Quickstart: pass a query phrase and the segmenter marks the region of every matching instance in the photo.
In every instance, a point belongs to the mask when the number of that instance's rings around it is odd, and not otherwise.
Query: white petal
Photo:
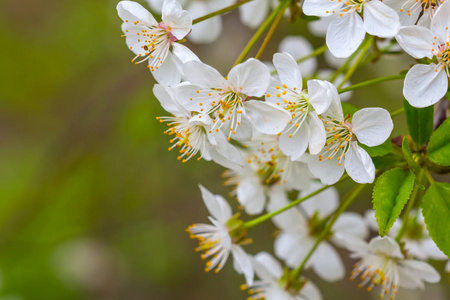
[[[375,167],[370,157],[366,151],[356,144],[358,142],[350,142],[350,147],[346,154],[345,161],[345,169],[350,177],[357,183],[373,183],[375,176]]]
[[[226,200],[222,196],[212,194],[211,192],[201,185],[199,185],[202,195],[203,200],[207,209],[212,217],[223,223],[225,223],[230,219],[232,215],[232,211],[230,206]]]
[[[356,237],[361,239],[365,239],[368,235],[368,231],[366,226],[364,220],[361,215],[353,212],[344,212],[339,218],[333,226],[332,230],[333,232],[333,242],[342,247],[346,247],[347,236]]]
[[[300,291],[300,295],[304,297],[304,299],[318,300],[322,300],[322,296],[319,289],[310,281],[307,281],[306,283]]]
[[[181,81],[181,71],[178,66],[181,66],[181,63],[177,57],[173,56],[169,51],[167,56],[163,63],[156,70],[156,68],[151,72],[157,82],[163,85],[170,86],[174,86],[178,85]]]
[[[342,2],[330,0],[311,0],[307,1],[304,1],[303,7],[303,11],[306,15],[315,16],[320,16],[324,17],[332,15],[332,12],[338,10],[343,4]]]
[[[308,166],[310,170],[314,175],[320,179],[323,184],[330,185],[336,183],[342,176],[344,172],[344,164],[338,165],[338,161],[335,156],[330,160],[325,159],[320,162],[317,155],[316,155],[308,158]],[[345,163],[345,158],[344,161]]]
[[[183,107],[188,110],[191,111],[203,112],[204,107],[209,107],[210,103],[214,100],[207,93],[203,92],[196,93],[202,88],[198,86],[190,84],[179,84],[175,89],[176,94],[176,98]]]
[[[404,260],[400,262],[402,263],[401,264],[412,272],[418,277],[426,282],[435,283],[440,281],[440,276],[438,272],[429,264],[425,262],[416,260]]]
[[[217,141],[217,146],[216,148],[218,153],[230,161],[240,166],[244,165],[244,160],[241,153],[237,148],[227,141],[227,140],[223,134],[219,131],[219,132],[215,137]]]
[[[198,85],[205,88],[222,88],[228,84],[222,75],[215,69],[210,66],[198,61],[191,61],[184,64],[183,71],[185,76],[187,80],[193,84]]]
[[[309,80],[307,83],[308,88],[309,102],[314,108],[317,114],[322,114],[327,110],[334,98],[339,98],[337,90],[335,86],[329,82],[321,80]]]
[[[347,57],[351,55],[359,46],[363,40],[365,35],[364,25],[362,20],[360,16],[355,12],[349,12],[338,18],[331,23],[327,32],[326,39],[326,43],[329,49],[334,56],[339,57]]]
[[[381,37],[392,37],[397,34],[400,27],[400,23],[398,14],[391,8],[380,1],[371,1],[365,3],[364,10],[364,28],[367,33]]]
[[[295,208],[293,208],[284,212],[273,217],[272,220],[276,226],[285,231],[294,230],[299,227],[299,224],[305,224],[306,221],[301,213]],[[282,188],[273,188],[269,193],[269,202],[267,206],[267,211],[272,212],[278,210],[289,204],[286,193]]]
[[[449,2],[447,1],[446,0],[443,4],[440,5],[435,14],[432,21],[431,26],[431,30],[436,37],[437,37],[440,42],[444,42],[449,40],[448,39],[450,35],[450,4],[445,2]]]
[[[255,28],[259,26],[264,20],[268,12],[269,8],[269,1],[265,0],[254,0],[239,7],[240,17],[243,24],[251,28]]]
[[[265,205],[266,199],[263,188],[258,179],[253,177],[245,177],[238,183],[236,191],[238,202],[244,206],[246,213],[252,215],[261,213],[263,210]]]
[[[172,54],[176,56],[181,62],[183,64],[184,64],[190,61],[200,61],[200,60],[190,49],[183,45],[179,43],[173,43],[172,46]]]
[[[128,23],[133,23],[137,21],[142,22],[142,25],[152,26],[157,24],[157,22],[150,12],[149,12],[140,4],[133,1],[122,1],[117,4],[117,9],[119,17],[125,22],[128,20]]]
[[[269,70],[263,63],[258,60],[251,58],[245,62],[234,67],[232,69],[229,73],[228,77],[228,81],[235,89],[235,90],[250,96],[260,97],[264,95],[268,88],[270,83],[270,74]]]
[[[318,247],[315,252],[311,258],[311,264],[314,271],[323,279],[329,281],[334,281],[339,280],[343,278],[345,274],[345,268],[341,259],[336,251],[330,244],[326,242],[322,242]]]
[[[420,108],[429,106],[434,104],[442,98],[446,94],[448,87],[448,79],[444,69],[443,70],[433,63],[429,65],[419,64],[413,66],[408,72],[405,79],[403,91],[403,94],[408,101],[412,106]]]
[[[326,140],[326,133],[324,125],[322,121],[317,116],[316,112],[310,112],[307,120],[310,132],[309,141],[309,150],[310,154],[315,155],[319,153],[323,148],[325,144]]]
[[[252,285],[253,283],[254,272],[250,257],[249,256],[242,248],[242,247],[236,245],[232,245],[231,252],[233,256],[235,269],[237,269],[243,273],[245,277],[247,285]],[[236,268],[236,264],[238,267]]]
[[[308,125],[306,122],[303,122],[298,129],[294,126],[288,131],[283,132],[279,139],[279,145],[280,149],[286,156],[290,156],[293,161],[298,159],[306,150],[308,146],[308,140],[310,135]],[[294,133],[296,129],[298,132]]]
[[[252,100],[244,102],[245,111],[247,115],[255,128],[259,131],[263,133],[270,134],[276,134],[282,131],[285,127],[287,123],[291,120],[291,116],[286,110],[282,109],[271,103],[261,101]]]
[[[329,26],[331,22],[338,18],[340,16],[337,14],[333,14],[333,15],[326,17],[322,17],[318,20],[316,21],[308,22],[308,28],[311,33],[316,36],[321,37],[325,37]]]
[[[421,9],[415,9],[411,11],[410,9],[405,9],[410,7],[417,2],[414,0],[383,0],[383,3],[392,8],[396,11],[399,16],[400,24],[403,26],[408,26],[413,25],[416,23],[421,12]]]
[[[190,31],[192,26],[192,18],[189,12],[183,10],[181,6],[177,1],[173,0],[165,0],[163,4],[162,11],[162,19],[165,25],[171,27],[171,33],[179,40],[183,39]]]
[[[168,112],[175,116],[188,115],[188,112],[179,105],[175,100],[175,93],[172,88],[168,88],[158,84],[155,84],[153,88],[153,93],[164,109]]]
[[[192,30],[188,37],[191,42],[204,44],[205,43],[211,43],[219,38],[222,31],[222,20],[220,16],[216,16],[196,24],[192,26]],[[191,13],[193,18],[200,17],[212,12],[209,8],[208,3],[199,1],[195,1],[190,4],[188,9]]]
[[[276,256],[284,260],[289,267],[294,268],[298,267],[299,265],[306,256],[316,240],[309,238],[305,235],[301,235],[289,233],[281,233],[275,240],[274,247],[274,251]]]
[[[432,50],[434,41],[433,36],[430,30],[426,28],[419,26],[408,26],[404,27],[401,27],[397,35],[396,34],[396,39],[402,48],[410,55],[415,58],[420,58],[427,57],[431,59],[433,56]]]
[[[403,254],[401,252],[400,247],[396,241],[392,238],[387,236],[383,237],[377,236],[379,237],[375,237],[369,242],[369,246],[372,251],[377,251],[386,255],[387,256],[398,258],[403,258]]]
[[[280,279],[283,274],[283,269],[281,265],[273,256],[266,252],[259,252],[256,256],[255,254],[255,259],[262,265],[272,274],[273,278]]]
[[[290,54],[295,60],[297,60],[313,52],[313,48],[309,42],[304,38],[300,36],[286,36],[280,43],[279,48],[279,52],[286,52]],[[317,59],[314,57],[301,62],[299,65],[301,73],[308,77],[312,75],[315,71],[317,67]]]
[[[277,71],[281,82],[287,85],[290,89],[297,88],[298,90],[302,90],[302,76],[298,65],[294,58],[290,54],[286,53],[276,53],[273,57],[273,62],[275,67]]]
[[[371,147],[379,145],[386,141],[389,137],[393,129],[393,124],[392,120],[388,111],[382,108],[363,108],[355,113],[352,118],[352,130],[358,139],[358,141],[366,145]]]
[[[422,289],[424,288],[424,284],[420,278],[413,272],[408,268],[404,268],[400,265],[397,269],[399,280],[398,285],[404,288],[411,289]]]
[[[337,189],[333,187],[327,189],[312,197],[310,201],[307,201],[301,204],[301,206],[308,216],[311,217],[317,213],[319,219],[323,219],[327,217],[333,213],[337,209],[339,202],[339,195]],[[315,182],[311,182],[310,186],[305,190],[300,193],[301,197],[304,197],[313,192],[314,192],[323,187],[320,183]]]

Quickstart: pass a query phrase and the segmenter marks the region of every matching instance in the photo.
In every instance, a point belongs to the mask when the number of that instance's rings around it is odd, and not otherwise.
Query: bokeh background
[[[207,215],[197,186],[200,182],[215,193],[228,194],[231,188],[221,186],[221,168],[211,163],[193,160],[184,165],[176,160],[176,154],[167,151],[168,139],[163,133],[164,127],[154,117],[166,114],[152,95],[153,79],[146,66],[129,63],[133,56],[120,36],[120,20],[115,11],[116,0],[39,1],[23,0],[0,2],[0,218],[0,300],[69,300],[90,299],[95,300],[118,299],[136,300],[209,299],[245,299],[247,294],[238,288],[244,280],[232,270],[231,263],[218,274],[204,274],[204,265],[184,230],[190,223],[207,221]],[[186,43],[205,62],[226,73],[253,32],[240,24],[238,12],[225,15],[223,36],[215,44],[200,46]],[[352,103],[365,106],[382,106],[393,111],[402,105],[401,82],[392,82],[354,92]],[[326,299],[367,299],[377,296],[357,289],[355,283],[348,282],[326,283],[311,274]],[[410,63],[406,57],[385,57],[375,66],[369,65],[356,73],[352,80],[358,82],[378,76],[395,74]],[[307,32],[305,22],[299,19],[294,25],[283,20],[263,58],[269,61],[282,37],[289,34],[305,35],[315,46],[323,45],[323,39],[313,37]],[[448,280],[444,275],[441,285],[428,285],[426,291],[400,294],[398,299],[450,299]],[[265,224],[250,233],[257,243],[247,248],[251,254],[262,249],[271,252],[274,226]],[[361,212],[371,207],[370,188],[350,209]],[[395,118],[397,134],[405,133],[404,120],[400,116]],[[443,273],[443,263],[434,263],[437,269]],[[344,185],[340,192],[344,194],[348,187]],[[348,269],[353,263],[347,260]]]

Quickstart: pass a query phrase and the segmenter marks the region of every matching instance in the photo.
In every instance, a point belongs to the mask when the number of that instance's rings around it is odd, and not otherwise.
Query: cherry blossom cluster
[[[352,68],[348,66],[347,75],[337,72],[347,64],[359,64],[370,47],[387,41],[388,49],[397,45],[420,62],[409,69],[405,77],[403,95],[412,107],[421,108],[435,104],[447,93],[450,74],[450,1],[380,0],[307,0],[301,1],[289,0],[220,1],[216,0],[202,1],[147,0],[151,10],[162,15],[160,22],[139,3],[121,0],[117,7],[126,44],[135,55],[132,61],[136,64],[145,63],[156,81],[152,91],[167,114],[156,118],[167,127],[164,132],[170,141],[169,149],[177,152],[176,158],[183,162],[202,159],[215,162],[225,168],[224,183],[232,188],[231,197],[236,198],[242,211],[235,214],[226,199],[200,186],[203,201],[210,214],[210,224],[192,224],[186,231],[199,242],[197,250],[207,262],[205,270],[219,272],[232,254],[234,270],[244,275],[250,299],[284,300],[293,299],[323,299],[319,290],[302,272],[309,268],[325,281],[342,280],[347,274],[336,247],[346,249],[357,262],[348,277],[362,279],[358,286],[368,290],[377,289],[380,297],[394,297],[400,287],[411,289],[424,288],[424,282],[438,283],[441,275],[426,261],[447,259],[430,237],[419,209],[407,211],[405,226],[399,218],[385,237],[377,236],[378,228],[374,211],[368,211],[364,216],[347,210],[346,201],[351,201],[366,184],[373,183],[379,174],[368,149],[389,143],[394,126],[390,113],[381,107],[367,107],[348,113],[342,103],[350,97]],[[280,11],[280,16],[294,17],[301,9],[304,15],[318,17],[308,25],[313,33],[325,35],[326,45],[322,51],[315,50],[302,36],[288,36],[281,43],[271,62],[263,62],[256,58],[238,61],[225,76],[211,66],[206,64],[183,43],[188,40],[194,43],[210,43],[215,41],[224,29],[219,14],[197,22],[192,20],[229,8],[239,8],[242,23],[251,28],[262,26],[270,12]],[[269,219],[277,228],[273,251],[276,257],[266,252],[250,255],[243,248],[253,241],[247,236],[254,226]],[[348,177],[357,183],[355,190],[340,202],[338,190],[332,186]],[[318,70],[316,56],[324,52],[329,64],[338,70]],[[244,223],[243,211],[249,216],[262,215]]]

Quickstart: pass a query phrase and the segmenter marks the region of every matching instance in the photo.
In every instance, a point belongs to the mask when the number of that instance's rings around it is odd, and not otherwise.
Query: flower
[[[420,108],[429,106],[434,104],[442,98],[446,94],[448,87],[448,78],[450,78],[450,17],[450,1],[446,1],[436,12],[432,21],[431,30],[417,25],[402,27],[399,32],[396,38],[401,47],[409,54],[417,59],[426,57],[430,59],[435,58],[434,62],[428,65],[422,64],[414,65],[407,73],[404,84],[403,93],[406,99],[412,106]]]
[[[333,55],[337,57],[348,57],[357,49],[363,40],[366,33],[384,38],[388,37],[392,37],[397,33],[400,26],[399,17],[394,10],[378,0],[353,0],[347,1],[321,0],[305,0],[303,7],[303,11],[306,15],[310,15],[324,17],[338,13],[339,17],[331,22],[328,28],[326,36],[326,42]],[[364,21],[361,17],[359,13],[363,13]]]
[[[185,162],[200,153],[199,161],[202,157],[208,160],[213,160],[226,167],[234,166],[234,164],[243,165],[243,159],[238,150],[233,146],[227,142],[222,132],[213,132],[210,130],[212,123],[212,119],[206,114],[200,114],[196,112],[190,112],[184,109],[176,100],[173,88],[163,86],[156,83],[153,89],[154,94],[164,109],[173,115],[169,117],[156,117],[161,122],[166,122],[169,127],[164,133],[173,137],[170,141],[173,145],[168,149],[171,150],[178,146],[180,154],[177,159]]]
[[[192,32],[187,37],[191,42],[200,44],[213,42],[219,38],[222,31],[222,20],[220,16],[217,16],[192,25]],[[190,1],[179,1],[182,6],[190,13],[193,18],[197,18],[211,13],[228,6],[234,3],[234,0],[194,0]],[[163,1],[159,0],[147,0],[147,2],[154,11],[161,12]]]
[[[193,224],[186,229],[191,238],[196,238],[199,242],[199,246],[195,250],[205,252],[200,256],[204,259],[211,258],[206,264],[205,272],[215,269],[216,274],[222,269],[231,253],[234,259],[234,268],[239,273],[243,273],[249,286],[253,283],[254,272],[250,257],[242,248],[239,244],[246,243],[245,234],[237,224],[242,224],[243,222],[232,216],[231,208],[224,198],[218,195],[214,195],[201,185],[199,185],[205,205],[211,216],[209,219],[212,224]],[[230,233],[234,233],[233,237]]]
[[[290,156],[292,160],[297,160],[306,150],[309,146],[310,153],[316,154],[322,149],[326,139],[326,135],[324,126],[317,115],[326,111],[330,105],[331,101],[339,98],[336,88],[329,82],[318,80],[310,80],[307,82],[308,90],[302,90],[302,76],[298,65],[292,56],[287,53],[276,53],[273,58],[273,62],[278,72],[279,80],[273,79],[270,87],[266,96],[266,101],[278,106],[289,112],[291,116],[290,122],[282,132],[280,138],[279,145],[284,154]]]
[[[375,177],[375,167],[370,157],[366,151],[357,144],[359,142],[370,147],[376,146],[382,144],[391,134],[393,127],[393,123],[391,118],[389,112],[381,108],[365,108],[356,112],[350,120],[348,116],[344,118],[340,101],[333,101],[328,110],[320,116],[325,125],[327,136],[325,147],[321,150],[317,156],[312,156],[308,157],[308,165],[312,173],[320,179],[323,184],[333,184],[339,180],[343,174],[345,169],[350,177],[356,182],[361,183],[372,183]]]
[[[293,161],[287,156],[283,154],[279,148],[278,136],[261,134],[253,137],[251,141],[244,144],[245,148],[242,152],[247,163],[241,166],[227,170],[224,175],[226,177],[225,184],[236,186],[234,194],[239,202],[244,208],[247,214],[259,214],[264,210],[266,202],[266,198],[270,198],[274,192],[276,195],[275,189],[279,189],[284,192],[294,190],[299,190],[308,187],[312,177],[306,164],[298,161]]]
[[[440,281],[440,275],[434,268],[427,263],[422,261],[407,259],[404,258],[399,245],[395,240],[387,236],[383,238],[379,237],[373,238],[368,244],[362,240],[356,243],[348,243],[347,247],[352,253],[351,257],[361,259],[355,266],[351,276],[351,281],[360,275],[362,281],[357,287],[368,285],[367,290],[371,291],[376,285],[380,285],[380,290],[379,297],[383,298],[385,294],[390,294],[390,298],[394,299],[399,286],[409,289],[424,289],[424,281],[434,283]]]
[[[181,104],[188,110],[209,114],[213,119],[212,130],[219,131],[222,127],[227,129],[229,139],[232,135],[240,136],[240,139],[247,140],[252,137],[252,127],[249,122],[259,131],[269,134],[276,134],[282,130],[290,119],[289,113],[268,102],[251,100],[251,97],[261,97],[267,90],[270,80],[269,69],[262,63],[254,58],[232,68],[227,77],[223,77],[217,70],[203,63],[194,61],[188,62],[184,65],[184,73],[190,84],[180,85],[177,89],[177,96]]]
[[[130,50],[134,52],[137,56],[131,60],[137,64],[148,60],[148,66],[157,81],[162,84],[169,86],[174,86],[180,82],[181,78],[181,65],[188,60],[199,60],[187,47],[175,42],[182,39],[191,31],[192,19],[189,13],[181,8],[180,4],[174,0],[165,0],[162,9],[162,21],[158,23],[152,15],[152,14],[139,4],[131,1],[121,1],[117,6],[117,10],[120,17],[124,22],[122,25],[122,29],[126,38],[126,43]],[[137,61],[138,57],[142,60]]]
[[[384,0],[383,3],[395,9],[400,17],[400,21],[401,25],[406,26],[417,24],[424,27],[430,27],[432,19],[435,13],[439,6],[445,2],[445,0],[393,0]]]
[[[308,200],[300,205],[272,218],[275,225],[281,229],[281,233],[277,236],[274,246],[277,257],[283,259],[288,266],[294,268],[299,266],[313,247],[316,242],[318,237],[324,229],[329,216],[337,209],[339,201],[338,191],[334,188],[329,188]],[[335,281],[343,278],[345,271],[344,265],[337,252],[328,242],[324,241],[319,244],[316,250],[312,255],[306,266],[311,268],[322,278],[329,281]],[[332,231],[329,237],[338,245],[343,246],[346,242],[348,237],[355,237],[364,238],[367,234],[367,230],[362,217],[355,213],[347,213],[342,214],[333,226]],[[273,195],[268,206],[268,211],[275,211],[285,206],[289,203],[285,193],[278,193],[277,195]],[[319,183],[312,182],[308,189],[301,192],[300,197],[306,196],[322,187]]]
[[[255,271],[260,279],[254,282],[254,284],[249,287],[249,293],[253,294],[247,299],[252,300],[260,299],[271,300],[321,300],[322,297],[317,287],[310,281],[303,278],[296,280],[287,276],[286,272],[284,272],[280,264],[273,256],[266,252],[261,252],[254,256],[253,263]],[[242,288],[248,288],[245,284]]]

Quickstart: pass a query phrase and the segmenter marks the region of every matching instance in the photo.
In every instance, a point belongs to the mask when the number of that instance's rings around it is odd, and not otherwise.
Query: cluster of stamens
[[[305,120],[312,108],[308,100],[308,95],[305,91],[300,91],[295,87],[292,89],[288,88],[284,83],[281,88],[279,85],[274,88],[280,92],[275,94],[275,97],[279,98],[279,100],[276,104],[282,107],[291,113],[292,120],[290,121],[289,125],[285,128],[283,132],[292,132],[288,134],[291,139],[293,135],[295,135]],[[270,94],[266,94],[267,99],[273,96]],[[291,131],[295,128],[294,132]],[[282,133],[279,133],[280,136]]]
[[[414,0],[410,1],[406,1],[402,6],[400,10],[400,12],[406,11],[409,17],[411,14],[423,9],[424,13],[428,12],[430,14],[430,18],[432,18],[435,12],[435,11],[439,5],[443,3],[446,0]]]
[[[209,257],[213,257],[208,261],[206,262],[205,273],[213,270],[217,273],[221,270],[229,256],[229,250],[224,247],[221,242],[221,231],[216,227],[212,225],[206,224],[194,224],[185,229],[189,234],[191,239],[198,239],[199,246],[194,250],[197,252],[202,252],[201,257],[204,261]]]
[[[158,69],[163,63],[169,52],[171,43],[178,40],[171,34],[171,28],[162,22],[155,26],[139,25],[140,21],[135,21],[136,29],[130,30],[127,29],[122,37],[130,37],[135,38],[140,45],[140,53],[130,61],[136,64],[149,60],[148,67],[152,72]],[[135,50],[131,45],[130,50]],[[125,20],[125,24],[130,21]]]
[[[326,11],[327,14],[332,14],[339,13],[339,16],[342,17],[344,13],[356,11],[358,12],[362,12],[363,6],[368,0],[350,0],[343,3],[345,5],[340,8],[341,9],[330,11]],[[333,2],[344,2],[341,0],[330,0]]]
[[[438,62],[437,67],[435,71],[438,72],[439,68],[444,69],[448,77],[450,77],[450,70],[449,72],[450,66],[450,35],[447,35],[447,41],[441,44],[439,42],[436,48],[436,42],[432,43],[435,48],[432,49],[432,53],[436,56]],[[446,27],[447,34],[449,34],[448,31],[448,27]],[[434,37],[434,40],[437,41],[437,37]]]
[[[360,262],[354,266],[355,269],[351,273],[350,280],[353,280],[359,276],[360,276],[361,282],[358,286],[358,288],[368,285],[366,289],[370,292],[376,286],[381,286],[379,297],[381,299],[386,295],[390,293],[390,299],[393,300],[397,292],[397,286],[393,280],[388,275],[388,267],[389,261],[390,260],[386,259],[381,267],[376,267],[369,265],[364,264],[363,261]]]
[[[324,148],[318,156],[319,161],[325,160],[330,160],[336,156],[338,161],[338,166],[340,166],[341,162],[345,155],[353,138],[353,134],[351,130],[351,125],[343,120],[338,120],[334,118],[328,117],[318,116],[323,121],[325,128],[327,136],[326,142]]]
[[[199,151],[203,153],[206,147],[205,134],[205,129],[201,125],[189,124],[189,118],[185,117],[157,117],[155,118],[161,122],[167,122],[168,129],[163,133],[171,136],[170,143],[173,145],[168,148],[170,152],[174,147],[178,147],[180,155],[176,158],[184,163],[194,156],[196,156]],[[196,159],[201,160],[201,156]]]

